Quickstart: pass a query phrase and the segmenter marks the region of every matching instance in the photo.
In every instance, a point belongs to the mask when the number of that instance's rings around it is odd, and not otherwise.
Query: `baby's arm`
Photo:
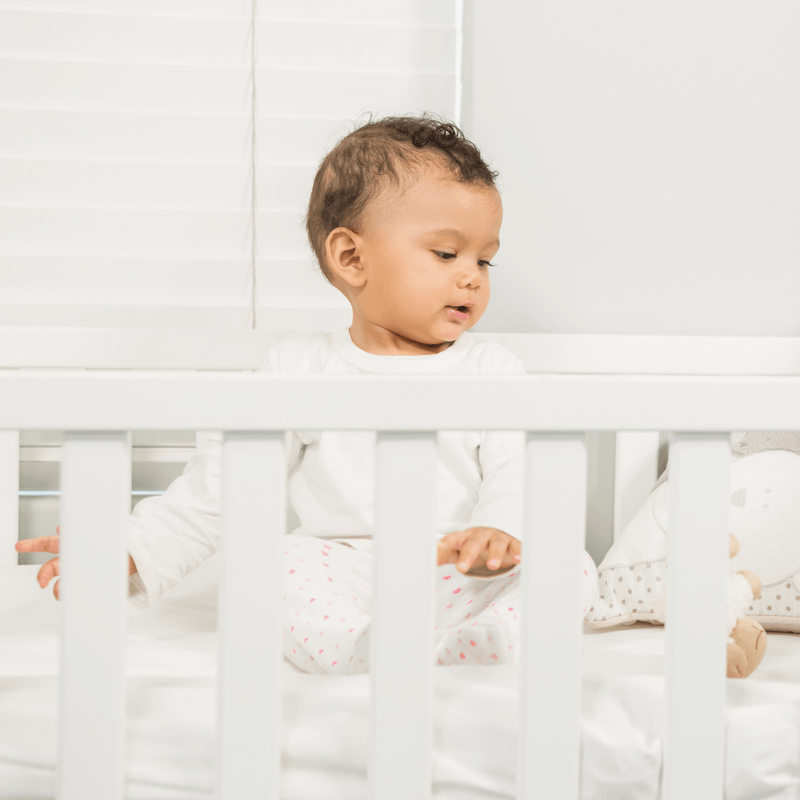
[[[182,475],[173,481],[163,494],[140,501],[129,518],[125,533],[129,559],[129,576],[135,576],[130,583],[130,602],[139,607],[147,607],[217,550],[220,536],[219,504],[220,500],[221,436],[215,435],[206,446],[192,456]],[[16,544],[17,552],[59,552],[59,537],[55,536],[22,541]],[[44,564],[38,574],[38,581],[43,588],[61,572],[58,556]],[[296,435],[292,434],[291,442],[287,450],[287,468],[300,458],[301,446]],[[59,598],[58,580],[54,586],[54,595]]]
[[[524,440],[521,435],[502,432],[490,432],[481,434],[481,442],[478,452],[481,467],[482,479],[478,493],[478,500],[472,511],[466,531],[489,531],[498,536],[494,536],[496,552],[502,547],[507,555],[501,566],[506,569],[520,563],[522,534],[522,497],[524,465]],[[478,549],[487,562],[486,567],[495,570],[499,567],[489,567],[488,562],[499,558],[484,551],[493,536],[474,535],[471,544],[466,544],[468,557]]]
[[[205,446],[192,455],[182,474],[169,485],[163,494],[143,499],[137,504],[129,518],[125,533],[127,549],[136,565],[136,576],[130,583],[130,599],[133,604],[142,608],[150,605],[197,567],[218,549],[220,533],[220,481],[222,436],[215,433]]]
[[[217,551],[221,534],[220,506],[221,502],[222,434],[214,434],[203,448],[193,455],[180,477],[173,481],[163,494],[140,501],[130,517],[127,533],[127,548],[136,565],[137,573],[130,582],[130,601],[138,607],[147,607]],[[302,456],[302,445],[296,433],[286,433],[286,466],[289,471]]]
[[[482,431],[480,435],[480,442],[474,454],[480,465],[481,481],[476,502],[466,529],[450,533],[441,538],[438,544],[438,564],[454,563],[460,572],[479,577],[492,577],[505,573],[521,563],[522,507],[525,446],[525,437],[522,432],[504,431]],[[479,373],[489,375],[525,375],[525,368],[521,361],[499,346],[486,346]]]
[[[136,576],[131,580],[129,596],[132,603],[140,607],[148,606],[216,550],[219,538],[219,484],[221,437],[216,435],[207,445],[192,456],[182,475],[173,481],[163,495],[147,498],[138,503],[128,521],[124,532],[125,542],[129,555],[129,576]],[[52,536],[18,542],[15,547],[18,552],[59,552],[59,536]],[[36,578],[43,588],[60,575],[60,561],[57,556],[42,566]],[[55,597],[59,597],[59,581],[53,587]]]

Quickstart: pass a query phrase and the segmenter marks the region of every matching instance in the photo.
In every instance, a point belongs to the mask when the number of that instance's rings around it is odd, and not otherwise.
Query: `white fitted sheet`
[[[127,660],[128,692],[127,774],[126,797],[130,800],[206,800],[213,796],[216,648],[215,559],[210,560],[150,610],[131,609]],[[585,634],[583,642],[581,797],[587,800],[654,800],[659,796],[664,630],[647,625]],[[0,798],[53,800],[57,744],[58,603],[35,584],[35,567],[4,573],[0,593]],[[514,797],[517,750],[517,667],[437,667],[433,767],[435,800],[484,800]],[[749,679],[728,682],[726,745],[726,800],[798,800],[800,785],[800,635],[769,634],[766,658]],[[356,800],[366,797],[366,773],[369,676],[335,677],[304,675],[285,665],[282,800]]]

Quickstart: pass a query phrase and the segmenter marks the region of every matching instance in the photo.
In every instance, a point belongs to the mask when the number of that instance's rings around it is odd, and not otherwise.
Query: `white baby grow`
[[[5,332],[0,350],[5,482],[13,484],[16,430],[67,430],[61,467],[62,602],[36,588],[34,567],[4,567],[0,611],[0,796],[19,798],[266,798],[350,798],[470,800],[480,798],[796,798],[800,781],[800,648],[792,635],[770,639],[770,657],[749,680],[730,685],[724,677],[729,435],[732,430],[800,430],[800,341],[511,335],[494,337],[524,360],[529,376],[491,379],[290,377],[249,374],[277,335],[242,334],[187,346],[177,336],[111,333],[87,350],[88,332],[26,334]],[[378,430],[371,674],[337,678],[300,674],[281,661],[279,553],[285,528],[284,430]],[[431,631],[434,569],[431,535],[436,430],[528,430],[521,664],[501,667],[433,668]],[[669,625],[584,635],[573,611],[580,588],[576,570],[586,538],[587,431],[670,432],[671,507]],[[150,610],[129,608],[122,529],[130,504],[130,430],[224,430],[222,550]],[[651,435],[623,440],[622,452],[656,443]],[[398,630],[403,632],[404,656],[394,652]],[[347,403],[356,387],[363,402]]]

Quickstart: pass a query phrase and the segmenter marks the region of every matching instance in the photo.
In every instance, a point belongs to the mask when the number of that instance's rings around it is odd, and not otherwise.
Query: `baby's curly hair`
[[[329,282],[333,283],[327,264],[325,243],[329,232],[338,227],[345,227],[358,232],[366,206],[387,183],[398,185],[408,173],[433,165],[446,168],[457,182],[495,188],[496,171],[492,171],[483,159],[478,149],[454,124],[426,114],[422,116],[395,116],[369,121],[341,139],[322,161],[316,174],[310,198],[305,222],[309,241],[323,274]]]

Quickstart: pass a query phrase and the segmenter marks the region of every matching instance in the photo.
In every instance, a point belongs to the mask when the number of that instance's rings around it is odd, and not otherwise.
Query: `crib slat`
[[[286,469],[283,433],[226,433],[223,440],[221,502],[222,528],[220,554],[218,720],[217,800],[239,800],[257,795],[264,800],[279,800],[282,645],[281,641],[282,564],[286,519]]]
[[[370,797],[382,800],[423,800],[431,796],[431,757],[432,743],[434,586],[436,550],[435,523],[436,439],[434,434],[379,434],[376,455],[376,496],[373,581],[373,617],[370,634],[371,710]]]
[[[724,762],[725,652],[726,593],[728,565],[728,528],[730,443],[728,435],[685,434],[672,436],[670,448],[668,571],[666,602],[665,724],[663,790],[663,800],[694,798],[723,798]]]
[[[124,685],[124,647],[127,612],[128,560],[124,532],[131,505],[131,475],[130,436],[124,433],[69,434],[62,449],[60,531],[61,664],[60,687],[60,760],[57,797],[61,800],[120,800],[123,796],[125,710]]]
[[[523,594],[520,687],[520,715],[521,730],[518,765],[518,798],[558,798],[562,800],[578,800],[579,756],[580,660],[582,625],[579,603],[581,588],[581,555],[584,547],[586,526],[587,462],[585,438],[582,434],[529,434],[526,443],[525,524],[522,567]]]
[[[16,566],[18,562],[18,555],[13,546],[18,540],[19,526],[19,431],[0,431],[0,566]]]

